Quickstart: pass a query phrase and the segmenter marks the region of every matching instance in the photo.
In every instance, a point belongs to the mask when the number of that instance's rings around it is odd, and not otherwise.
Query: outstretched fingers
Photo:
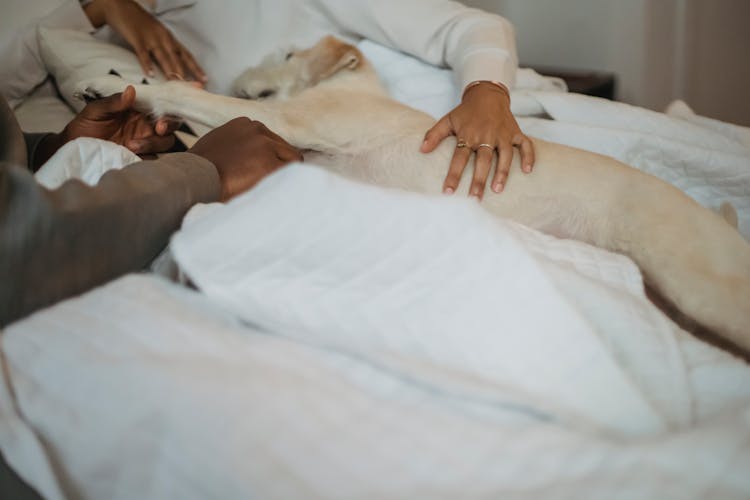
[[[446,194],[453,194],[457,189],[462,175],[469,161],[472,154],[472,150],[467,145],[464,141],[459,140],[450,164],[449,170],[444,182],[443,191]]]
[[[154,76],[153,61],[149,50],[142,46],[143,45],[138,45],[134,50],[140,65],[146,76],[152,77]]]
[[[472,183],[469,194],[481,200],[484,195],[487,179],[490,173],[495,153],[495,148],[486,143],[484,143],[476,149],[474,172]]]
[[[518,134],[514,139],[514,145],[519,148],[523,173],[530,173],[532,170],[536,160],[534,147],[530,138],[522,134]]]
[[[179,53],[184,65],[188,70],[201,84],[204,84],[209,80],[205,72],[195,59],[190,51],[177,41],[179,48]]]
[[[132,139],[127,142],[126,147],[138,155],[145,155],[161,153],[171,149],[175,142],[175,135],[169,135],[163,136],[155,135],[138,139]]]
[[[440,143],[446,138],[454,134],[454,129],[449,115],[446,115],[433,126],[426,134],[420,149],[421,153],[429,153],[435,150]]]
[[[510,144],[506,144],[498,147],[498,163],[492,183],[492,190],[496,193],[502,192],[505,186],[510,170],[514,154],[514,147]]]

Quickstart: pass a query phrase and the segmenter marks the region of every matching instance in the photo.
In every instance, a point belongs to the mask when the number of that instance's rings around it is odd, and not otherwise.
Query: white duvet
[[[748,498],[750,492],[750,370],[744,363],[681,332],[644,299],[639,272],[628,259],[575,242],[556,240],[514,224],[494,220],[468,199],[427,197],[355,184],[310,166],[296,165],[281,171],[227,206],[197,207],[172,242],[173,256],[200,291],[192,291],[153,275],[132,275],[40,312],[7,328],[2,338],[4,384],[0,389],[0,446],[9,463],[49,498],[586,498]],[[588,124],[538,123],[548,132],[600,131],[598,146],[640,158],[625,135],[607,127],[634,128],[638,119],[659,133],[657,140],[646,133],[636,141],[645,151],[659,143],[703,145],[689,137],[707,126],[699,119],[640,116],[618,113],[605,123],[608,103],[539,90],[532,97],[548,111],[566,113],[571,121],[585,116]],[[750,184],[741,169],[743,129],[731,128],[736,138],[724,133],[703,175],[687,175],[702,197],[712,192],[746,198]],[[646,162],[665,176],[678,151],[664,147],[665,163]],[[684,160],[684,172],[699,172],[696,156]]]
[[[44,471],[40,463],[65,464],[59,485],[68,494],[92,498],[446,498],[549,497],[691,498],[709,491],[740,499],[750,494],[750,371],[746,365],[681,333],[643,298],[639,274],[629,260],[582,244],[556,240],[513,224],[495,221],[469,200],[432,198],[355,184],[310,166],[293,165],[228,205],[203,208],[172,241],[176,259],[202,292],[194,292],[151,275],[131,276],[39,313],[8,328],[3,337],[4,362],[20,413],[47,448],[19,470]],[[16,450],[6,428],[2,449]],[[26,438],[21,450],[36,450]]]

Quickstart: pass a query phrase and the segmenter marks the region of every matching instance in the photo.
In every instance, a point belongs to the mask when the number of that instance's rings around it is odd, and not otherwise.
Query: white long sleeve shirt
[[[452,68],[461,87],[475,80],[496,80],[513,87],[517,65],[517,57],[513,26],[502,17],[471,8],[450,0],[221,0],[155,0],[155,12],[195,56],[209,76],[209,91],[228,93],[233,80],[247,68],[257,64],[269,53],[294,47],[303,48],[311,46],[326,34],[333,34],[351,42],[366,38],[412,55],[432,64]],[[46,77],[36,40],[36,25],[94,31],[77,0],[7,0],[11,4],[0,22],[0,91],[14,105]]]
[[[156,0],[156,10],[160,18],[193,53],[209,75],[209,90],[222,93],[228,92],[233,80],[248,67],[258,64],[267,54],[292,47],[305,48],[311,46],[325,34],[334,34],[353,43],[365,38],[412,55],[434,65],[453,68],[461,88],[476,80],[496,80],[513,87],[518,62],[513,26],[502,17],[471,8],[451,0],[223,0],[219,2],[212,0]]]

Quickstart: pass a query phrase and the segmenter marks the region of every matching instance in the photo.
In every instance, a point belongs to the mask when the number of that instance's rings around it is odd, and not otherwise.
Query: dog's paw
[[[76,98],[88,102],[112,95],[123,91],[128,87],[129,83],[118,76],[112,75],[107,75],[90,79],[79,82],[76,86],[78,90],[74,94]]]

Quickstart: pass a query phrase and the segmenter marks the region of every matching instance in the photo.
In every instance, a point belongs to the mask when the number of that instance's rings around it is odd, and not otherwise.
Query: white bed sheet
[[[578,243],[555,240],[526,229],[492,220],[469,200],[433,198],[355,184],[309,166],[297,165],[278,173],[232,204],[202,210],[173,241],[177,259],[202,290],[200,294],[150,275],[130,276],[9,326],[2,339],[5,366],[20,413],[44,444],[35,471],[57,470],[57,484],[68,496],[86,498],[498,498],[612,497],[617,498],[745,498],[750,492],[750,369],[741,362],[682,333],[651,306],[641,292],[638,272],[627,259]],[[0,443],[14,465],[26,456],[26,478],[35,440],[0,427]],[[42,487],[47,474],[31,480]]]
[[[490,407],[411,380],[364,359],[274,336],[242,326],[192,292],[148,276],[132,276],[39,315],[9,331],[4,342],[12,378],[27,418],[44,439],[53,462],[65,465],[64,488],[81,498],[459,498],[744,498],[747,494],[747,433],[750,415],[745,409],[685,431],[629,442],[578,432],[503,408]],[[455,375],[434,369],[429,374],[455,380]],[[58,321],[63,315],[73,321],[63,324]]]

